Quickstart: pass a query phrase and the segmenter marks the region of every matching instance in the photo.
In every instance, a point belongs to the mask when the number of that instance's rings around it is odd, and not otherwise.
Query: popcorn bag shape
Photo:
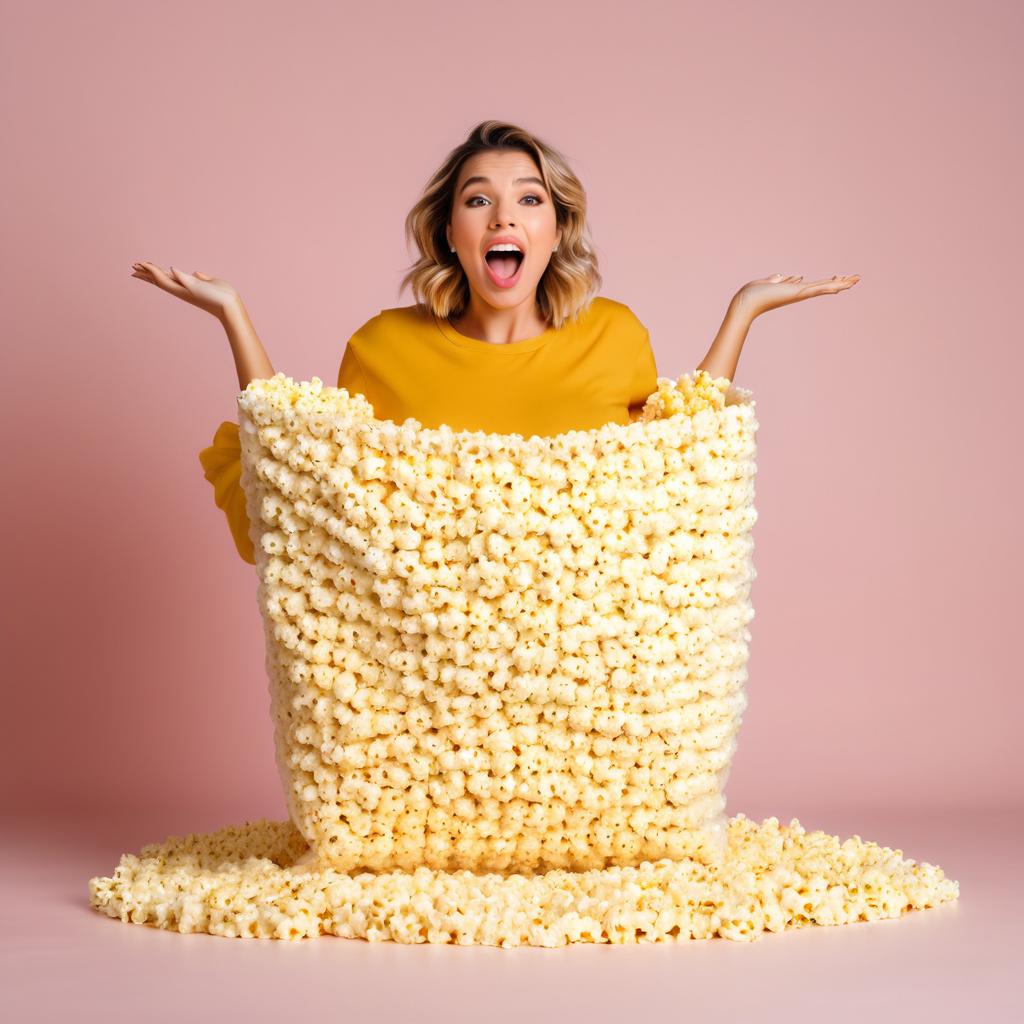
[[[547,437],[462,431],[378,419],[363,395],[284,376],[252,381],[238,399],[243,487],[255,553],[277,763],[291,821],[310,846],[309,863],[343,872],[429,869],[531,875],[559,869],[577,872],[667,859],[719,864],[727,849],[726,784],[744,708],[751,607],[756,419],[751,393],[700,371],[693,377],[661,378],[638,420]]]
[[[364,396],[283,376],[251,382],[239,398],[242,483],[255,553],[277,762],[290,816],[168,838],[123,855],[111,875],[89,879],[89,905],[121,922],[231,937],[294,940],[325,935],[383,941],[496,945],[667,942],[715,937],[752,942],[767,931],[878,920],[958,900],[960,885],[938,866],[857,836],[845,839],[789,821],[725,818],[725,786],[744,708],[750,602],[756,421],[751,393],[698,370],[694,377],[660,378],[637,421],[545,437],[460,431],[377,419]]]

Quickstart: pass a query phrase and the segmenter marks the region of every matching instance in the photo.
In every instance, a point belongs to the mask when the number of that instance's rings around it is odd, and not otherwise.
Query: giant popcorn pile
[[[659,941],[717,936],[741,940],[792,927],[891,917],[958,898],[959,887],[936,866],[902,858],[902,851],[779,823],[726,817],[724,791],[744,707],[751,606],[756,421],[751,393],[699,370],[694,377],[660,378],[638,421],[544,437],[462,431],[377,419],[364,396],[284,376],[252,381],[239,397],[242,479],[256,555],[278,767],[290,817],[179,837],[124,855],[113,876],[90,879],[90,903],[114,918],[183,931],[291,939],[325,933],[379,940],[503,945]]]

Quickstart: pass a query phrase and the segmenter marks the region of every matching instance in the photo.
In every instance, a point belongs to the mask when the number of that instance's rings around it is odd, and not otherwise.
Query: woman
[[[657,389],[657,371],[647,329],[625,304],[596,295],[602,281],[587,233],[585,191],[563,156],[540,139],[515,125],[493,120],[480,123],[443,163],[406,219],[406,237],[414,239],[420,255],[399,286],[411,285],[416,304],[383,310],[357,330],[345,346],[337,385],[366,396],[378,418],[401,422],[412,416],[424,426],[543,436],[634,420],[649,394]],[[228,282],[197,271],[190,275],[171,267],[169,274],[150,262],[133,263],[133,275],[217,316],[228,332],[241,390],[252,380],[276,374],[236,291]],[[762,312],[813,296],[836,293],[857,283],[858,275],[802,284],[802,277],[777,274],[745,284],[733,298],[715,340],[697,369],[732,380],[750,324]],[[199,457],[217,504],[225,512],[239,555],[255,564],[240,476],[238,424],[224,421]]]

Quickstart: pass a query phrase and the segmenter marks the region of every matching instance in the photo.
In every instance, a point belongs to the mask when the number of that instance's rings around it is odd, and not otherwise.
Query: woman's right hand
[[[222,320],[227,312],[242,301],[230,282],[196,271],[190,275],[171,266],[169,274],[151,262],[142,261],[133,264],[133,276],[157,286],[169,293],[204,310]]]

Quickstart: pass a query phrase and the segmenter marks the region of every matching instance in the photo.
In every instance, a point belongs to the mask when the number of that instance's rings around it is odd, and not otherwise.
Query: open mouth
[[[510,251],[499,251],[485,254],[485,263],[489,274],[493,282],[500,287],[511,287],[518,281],[524,261],[524,254]]]

